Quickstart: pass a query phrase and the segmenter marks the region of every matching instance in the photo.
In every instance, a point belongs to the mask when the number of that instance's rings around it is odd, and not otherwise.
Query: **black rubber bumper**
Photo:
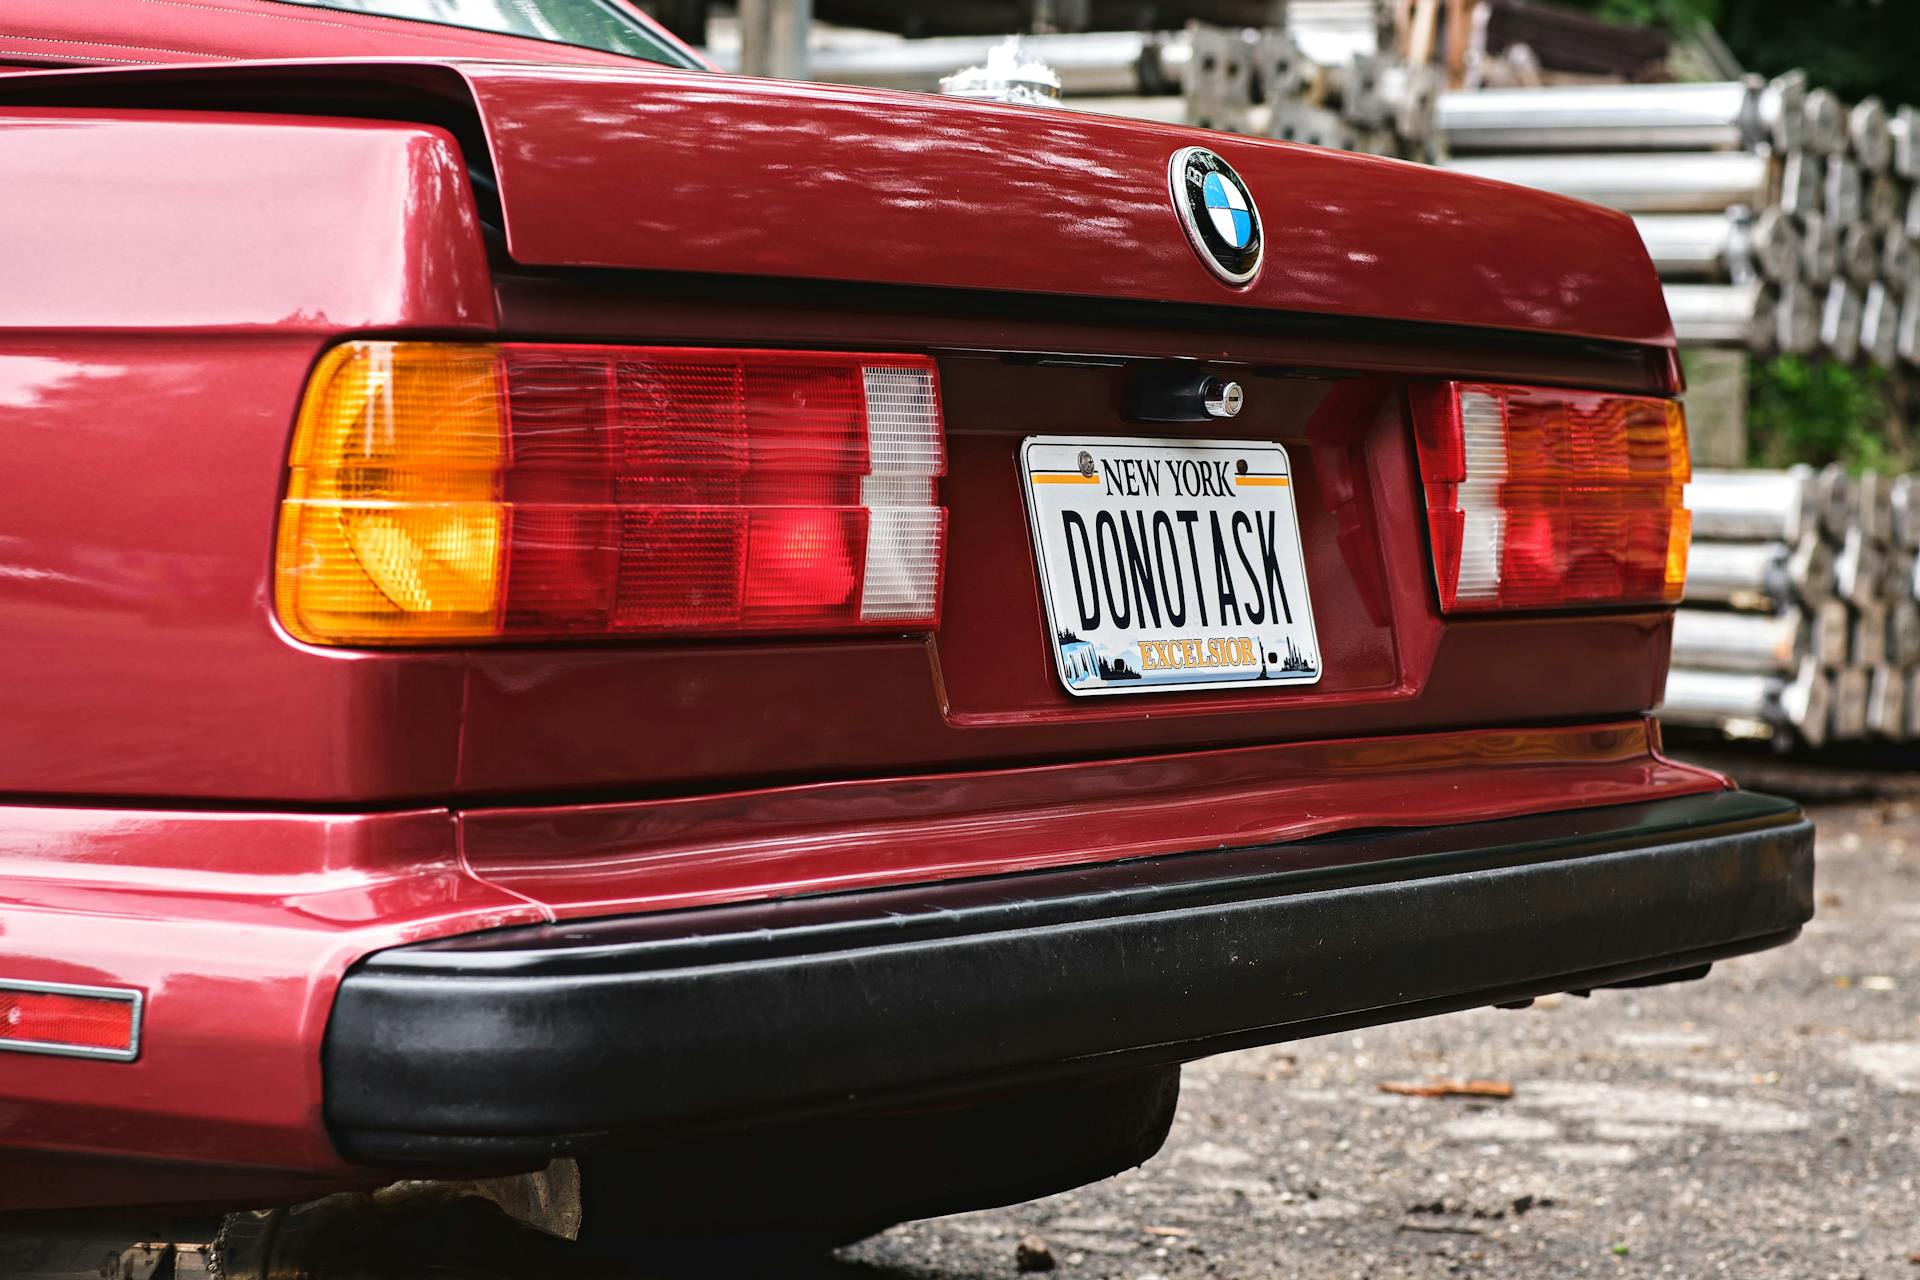
[[[326,1118],[342,1151],[356,1160],[439,1162],[531,1157],[730,1118],[795,1114],[987,1088],[1027,1079],[1181,1061],[1221,1050],[1679,972],[1788,941],[1812,914],[1812,827],[1791,802],[1741,791],[1415,831],[1394,831],[934,885],[492,932],[379,952],[348,973],[340,989],[323,1050]]]

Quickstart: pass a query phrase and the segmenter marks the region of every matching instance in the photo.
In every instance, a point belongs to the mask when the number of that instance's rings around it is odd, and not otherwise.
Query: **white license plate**
[[[1057,669],[1066,689],[1078,696],[1157,690],[1314,684],[1322,674],[1286,450],[1278,443],[1038,436],[1023,441],[1022,468]]]

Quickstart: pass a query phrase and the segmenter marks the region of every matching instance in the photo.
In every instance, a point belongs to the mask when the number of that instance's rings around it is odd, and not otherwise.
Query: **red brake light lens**
[[[278,562],[278,609],[291,632],[314,643],[397,644],[472,640],[927,629],[938,624],[946,520],[936,492],[945,463],[936,369],[926,357],[748,350],[360,342],[336,349],[315,373],[296,435]]]
[[[1678,602],[1684,586],[1691,520],[1682,499],[1690,474],[1684,414],[1677,402],[1655,398],[1537,388],[1447,382],[1416,385],[1411,406],[1440,602],[1443,612],[1543,609]]]

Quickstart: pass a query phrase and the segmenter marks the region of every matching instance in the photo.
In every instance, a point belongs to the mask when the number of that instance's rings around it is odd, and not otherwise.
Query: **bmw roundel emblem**
[[[1171,159],[1169,173],[1172,202],[1199,257],[1222,279],[1234,285],[1247,284],[1259,270],[1263,246],[1261,220],[1249,190],[1236,172],[1220,156],[1200,146],[1178,150]]]

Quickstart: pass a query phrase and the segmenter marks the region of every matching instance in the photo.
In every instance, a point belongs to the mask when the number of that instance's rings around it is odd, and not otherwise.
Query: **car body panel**
[[[444,130],[341,119],[293,119],[169,111],[81,111],[0,106],[0,166],[9,177],[0,205],[0,231],[8,249],[8,289],[0,299],[0,330],[273,330],[320,335],[378,325],[455,330],[492,327],[493,302],[461,153]],[[126,198],[99,199],[101,182],[113,182]]]
[[[598,50],[453,26],[266,0],[84,0],[9,0],[0,39],[0,62],[15,61],[30,65],[156,65],[268,58],[334,57],[360,55],[529,59],[571,64],[630,66],[634,60]],[[698,57],[632,5],[622,8],[657,40],[698,64]]]
[[[13,489],[0,574],[0,607],[8,619],[0,681],[11,730],[0,737],[0,779],[16,794],[333,796],[442,789],[455,772],[464,671],[445,657],[390,668],[354,653],[304,651],[280,633],[267,607],[273,530],[293,408],[312,362],[341,326],[468,332],[492,329],[486,258],[456,147],[438,128],[359,121],[24,108],[0,111],[0,232],[11,284],[0,296],[0,459]]]
[[[275,331],[327,335],[358,328],[486,329],[495,321],[485,253],[459,148],[443,129],[346,119],[0,106],[0,167],[9,177],[0,199],[0,233],[7,247],[9,287],[0,297],[0,332],[64,330]]]
[[[1724,778],[1661,757],[1645,721],[1585,728],[1392,736],[1154,755],[1129,759],[913,778],[827,783],[622,804],[471,811],[462,816],[463,854],[475,874],[566,919],[931,881],[1159,855],[1197,848],[1299,842],[1332,832],[1454,823],[1722,789]]]
[[[7,847],[0,857],[0,912],[6,924],[6,976],[29,980],[137,988],[146,995],[141,1055],[132,1063],[92,1062],[19,1053],[0,1054],[0,1090],[9,1112],[8,1145],[77,1157],[166,1155],[182,1167],[254,1166],[300,1172],[301,1179],[344,1171],[311,1115],[319,1086],[316,1046],[339,974],[375,936],[420,938],[545,918],[523,900],[474,880],[459,863],[452,815],[443,810],[365,815],[182,812],[6,806],[0,812]],[[77,1202],[80,1186],[10,1179],[0,1199],[5,1211]]]

